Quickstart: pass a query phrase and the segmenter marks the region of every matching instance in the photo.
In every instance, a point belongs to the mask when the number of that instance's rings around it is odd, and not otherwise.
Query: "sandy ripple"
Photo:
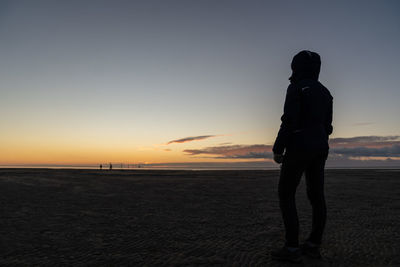
[[[277,198],[278,171],[109,171],[0,169],[0,235],[0,265],[38,265],[42,266],[67,265],[85,266],[92,265],[203,266],[297,266],[273,261],[268,257],[271,250],[282,245],[283,234]],[[400,196],[400,173],[388,170],[331,170],[327,172],[326,187],[327,203],[329,208],[327,228],[323,248],[324,260],[312,260],[305,258],[305,266],[400,266]],[[305,237],[310,226],[310,208],[305,194],[304,181],[302,181],[297,196],[302,231],[301,238]]]

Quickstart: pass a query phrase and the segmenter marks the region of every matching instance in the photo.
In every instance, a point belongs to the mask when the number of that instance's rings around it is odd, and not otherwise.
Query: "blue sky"
[[[1,123],[0,144],[5,152],[0,158],[1,164],[125,162],[167,162],[234,161],[233,157],[222,160],[220,155],[212,153],[211,158],[204,158],[205,154],[193,155],[184,151],[226,146],[232,150],[238,147],[247,148],[238,154],[244,160],[270,160],[269,156],[252,158],[248,155],[261,155],[259,150],[251,151],[254,145],[264,145],[266,156],[277,132],[290,72],[290,61],[299,50],[307,49],[318,52],[322,57],[321,82],[329,88],[334,98],[334,132],[332,138],[348,138],[360,136],[400,136],[400,126],[398,118],[400,93],[397,85],[400,39],[399,4],[395,1],[132,1],[0,1],[0,32],[2,39],[0,46],[0,72],[1,84],[0,101]],[[171,140],[214,134],[216,137],[166,145]],[[369,160],[382,162],[389,157],[397,163],[400,155],[393,152]],[[395,137],[380,146],[389,147],[398,145]],[[370,158],[354,154],[351,160],[367,160]],[[349,154],[340,154],[345,160],[349,160]]]

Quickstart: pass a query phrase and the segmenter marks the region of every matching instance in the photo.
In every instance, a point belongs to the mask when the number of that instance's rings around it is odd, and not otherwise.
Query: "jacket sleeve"
[[[330,98],[328,110],[327,116],[325,124],[325,129],[328,136],[333,132],[332,120],[333,106],[333,99],[331,96]]]
[[[274,154],[282,154],[287,145],[287,141],[290,134],[298,128],[300,117],[299,118],[300,113],[300,94],[297,88],[292,83],[287,90],[285,102],[284,107],[284,113],[281,118],[282,122],[276,139],[272,150]]]

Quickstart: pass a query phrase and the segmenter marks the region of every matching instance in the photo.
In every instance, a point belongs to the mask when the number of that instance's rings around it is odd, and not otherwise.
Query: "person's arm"
[[[287,144],[287,140],[290,134],[297,128],[299,124],[300,104],[300,93],[296,87],[292,84],[288,86],[284,107],[284,113],[281,118],[282,122],[276,139],[272,150],[275,155],[282,155],[285,149]]]
[[[325,125],[325,129],[328,136],[333,132],[332,120],[333,106],[333,99],[331,96],[329,103],[327,118]]]

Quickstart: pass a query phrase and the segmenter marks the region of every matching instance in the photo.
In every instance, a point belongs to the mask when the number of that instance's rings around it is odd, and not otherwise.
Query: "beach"
[[[292,264],[285,264],[270,259],[270,251],[282,246],[284,233],[277,194],[279,170],[226,170],[222,171],[158,170],[111,170],[37,169],[0,169],[0,232],[0,266],[25,265],[48,266],[60,265],[155,266],[299,266]],[[323,260],[312,260],[304,257],[304,266],[400,266],[400,170],[331,169],[326,171],[325,190],[328,212],[328,219],[322,248]],[[304,178],[297,191],[297,205],[300,222],[300,241],[304,240],[311,226],[311,208],[306,196]]]

